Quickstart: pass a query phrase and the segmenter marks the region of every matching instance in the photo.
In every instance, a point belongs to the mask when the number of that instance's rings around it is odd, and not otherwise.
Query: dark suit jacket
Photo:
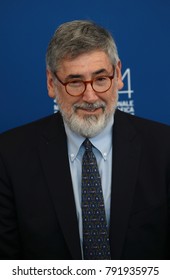
[[[81,253],[78,226],[68,159],[66,136],[61,115],[59,113],[5,133],[0,136],[0,259],[81,259]],[[135,117],[117,110],[115,120],[113,132],[113,161],[111,207],[110,238],[112,259],[170,259],[170,193],[170,127]]]

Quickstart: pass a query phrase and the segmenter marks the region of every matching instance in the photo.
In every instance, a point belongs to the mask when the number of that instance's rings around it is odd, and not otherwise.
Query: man
[[[165,125],[142,119],[116,110],[118,92],[123,86],[121,72],[121,64],[113,38],[106,30],[90,21],[74,21],[62,24],[55,33],[48,47],[46,59],[47,65],[47,83],[49,96],[56,99],[60,112],[51,116],[0,135],[0,259],[168,259],[170,255],[170,212],[170,128]]]

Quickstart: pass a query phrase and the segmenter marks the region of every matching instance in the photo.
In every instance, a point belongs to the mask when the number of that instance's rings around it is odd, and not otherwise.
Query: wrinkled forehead
[[[67,56],[61,60],[58,69],[58,71],[64,71],[72,69],[73,70],[74,68],[75,72],[78,68],[80,70],[92,68],[91,69],[91,71],[97,71],[97,69],[108,68],[112,67],[112,63],[110,58],[108,54],[101,50],[97,50],[93,51],[80,54],[74,58]]]

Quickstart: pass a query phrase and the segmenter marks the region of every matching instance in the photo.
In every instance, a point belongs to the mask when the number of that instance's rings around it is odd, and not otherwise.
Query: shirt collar
[[[114,121],[114,118],[111,118],[108,123],[106,127],[101,131],[101,133],[92,138],[90,138],[90,140],[95,147],[99,150],[102,155],[102,158],[103,156],[104,160],[107,160],[107,157],[110,150],[112,146],[112,129]]]
[[[99,134],[94,137],[90,138],[90,140],[94,147],[98,149],[105,161],[106,159],[107,161],[107,157],[110,150],[112,146],[112,128],[114,121],[114,117],[110,119],[107,125]],[[68,146],[68,152],[70,160],[73,162],[77,156],[79,152],[81,146],[85,139],[85,138],[80,135],[77,134],[72,131],[64,121],[64,123],[67,136]]]

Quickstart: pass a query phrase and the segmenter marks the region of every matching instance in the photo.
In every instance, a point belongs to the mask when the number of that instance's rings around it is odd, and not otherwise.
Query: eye
[[[81,87],[83,83],[81,80],[74,80],[69,82],[68,81],[68,85],[71,87]]]
[[[101,85],[106,83],[108,81],[108,77],[104,76],[99,76],[101,77],[97,77],[95,80],[96,85],[97,84],[101,84]]]

